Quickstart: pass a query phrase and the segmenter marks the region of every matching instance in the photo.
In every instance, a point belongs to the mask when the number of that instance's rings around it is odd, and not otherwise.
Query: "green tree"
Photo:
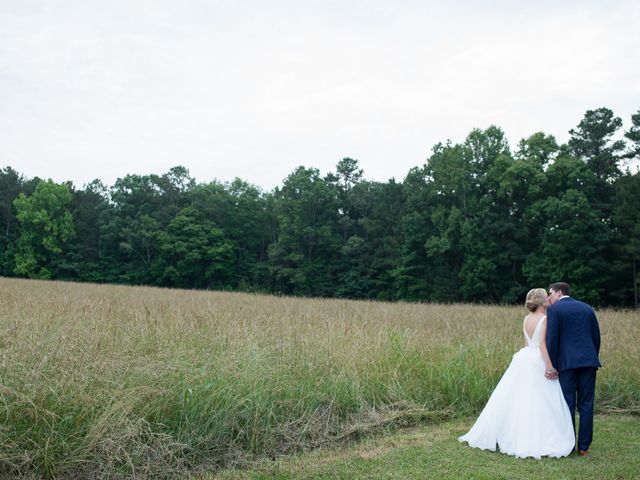
[[[503,274],[510,279],[509,285],[505,286],[500,301],[505,302],[512,302],[516,299],[522,299],[529,288],[527,280],[523,274],[522,269],[530,252],[536,249],[539,239],[538,232],[542,231],[540,220],[531,214],[531,206],[545,197],[544,189],[546,181],[543,167],[546,163],[548,158],[546,154],[541,155],[538,149],[533,150],[520,148],[516,161],[512,162],[499,176],[500,183],[497,195],[498,203],[498,209],[502,209],[498,226],[502,223],[502,233],[497,233],[493,227],[489,230],[492,234],[499,235],[502,251],[507,257],[510,264],[509,272]],[[519,145],[523,146],[524,139]],[[492,224],[493,220],[486,223]]]
[[[523,239],[516,216],[519,212],[513,211],[514,190],[521,188],[512,182],[521,178],[521,173],[516,171],[518,162],[512,156],[504,133],[498,127],[492,126],[484,130],[475,129],[465,140],[463,155],[470,158],[470,169],[472,173],[471,194],[467,194],[459,231],[459,255],[462,260],[458,274],[460,281],[459,291],[462,301],[507,302],[523,293],[522,280],[518,269],[522,262],[523,251],[520,243]],[[537,137],[521,143],[531,168],[541,168],[534,165],[536,161],[542,164],[551,149],[549,140],[543,136],[542,141]],[[535,152],[538,158],[531,158]]]
[[[529,255],[523,268],[526,277],[530,285],[545,286],[554,281],[566,281],[572,285],[575,296],[591,303],[600,304],[604,288],[607,282],[608,265],[604,257],[610,242],[609,228],[601,221],[598,211],[593,208],[584,193],[571,189],[562,194],[538,201],[530,208],[530,215],[535,218],[542,219],[542,230],[539,235],[537,248]]]
[[[180,210],[189,204],[189,193],[194,184],[185,167],[174,167],[168,173],[161,176],[155,175],[130,175],[117,179],[110,192],[113,209],[107,221],[101,223],[101,246],[102,258],[112,265],[107,275],[115,281],[138,284],[153,284],[157,282],[159,272],[153,270],[154,262],[159,252],[159,237]]]
[[[632,115],[631,119],[632,121],[632,125],[629,130],[625,133],[625,137],[630,141],[630,145],[627,152],[625,153],[624,157],[628,159],[633,159],[640,160],[640,108],[637,113]]]
[[[533,163],[541,167],[545,167],[554,160],[559,151],[559,147],[554,136],[545,134],[542,132],[537,132],[529,137],[520,141],[518,145],[518,149],[515,155],[516,159],[524,161],[528,163]]]
[[[452,302],[460,298],[459,291],[461,286],[460,273],[465,258],[460,242],[463,225],[472,213],[477,202],[477,172],[472,163],[468,146],[448,143],[435,145],[432,153],[423,168],[412,168],[403,182],[405,202],[404,214],[401,219],[402,237],[402,253],[401,262],[395,273],[400,297],[407,300],[432,300]]]
[[[334,185],[338,193],[338,202],[339,222],[342,233],[343,242],[346,243],[354,226],[353,197],[351,193],[352,189],[362,180],[363,170],[359,168],[357,160],[346,157],[338,162],[335,174],[331,173],[324,179],[329,183]]]
[[[184,288],[223,288],[228,286],[234,271],[233,244],[225,238],[222,230],[204,217],[202,212],[197,210],[194,206],[189,206],[180,211],[169,224],[165,230],[159,233],[158,240],[160,253],[154,260],[153,270],[158,272],[156,282],[162,285]]]
[[[598,180],[593,171],[582,161],[571,155],[561,154],[548,168],[545,174],[544,189],[543,193],[545,197],[558,197],[570,190],[575,190],[581,192],[588,198],[597,201]]]
[[[14,273],[32,278],[50,278],[56,273],[56,269],[64,259],[63,248],[74,232],[74,228],[72,216],[68,208],[71,201],[71,194],[67,185],[59,185],[50,180],[39,182],[32,196],[28,197],[21,193],[14,203],[21,229],[16,248]]]
[[[476,180],[476,187],[480,188],[482,179],[490,170],[494,165],[495,161],[501,156],[510,156],[510,151],[509,146],[503,131],[498,126],[491,126],[484,130],[474,129],[467,137],[464,143],[466,154],[470,155],[469,162],[471,168],[471,172]]]
[[[341,245],[338,226],[338,207],[337,192],[331,182],[321,177],[318,170],[314,168],[299,167],[286,178],[282,187],[274,190],[274,206],[278,224],[277,239],[269,246],[269,260],[275,291],[292,294],[326,296],[332,295],[335,289],[336,277],[335,267]]]
[[[6,167],[0,170],[0,275],[10,276],[14,274],[15,263],[14,258],[17,240],[19,236],[19,223],[17,218],[17,214],[14,202],[18,197],[21,192],[30,197],[40,179],[36,179],[29,181],[11,167]]]
[[[275,220],[272,212],[267,205],[267,197],[259,188],[237,178],[230,183],[212,182],[198,185],[192,189],[190,196],[192,205],[203,215],[203,219],[211,222],[224,231],[224,237],[233,245],[233,272],[228,279],[228,286],[243,289],[264,290],[269,288],[268,269],[268,247],[272,240]]]
[[[105,273],[109,271],[109,266],[101,249],[103,228],[103,224],[108,224],[113,213],[113,207],[110,203],[108,188],[100,180],[96,179],[88,184],[81,190],[72,190],[73,199],[70,208],[73,217],[75,228],[75,233],[68,246],[70,270],[75,274],[75,279],[98,282],[110,281],[110,277]]]
[[[621,257],[625,260],[623,264],[625,268],[621,269],[622,277],[631,279],[631,282],[624,282],[626,286],[619,295],[618,301],[627,303],[632,296],[632,304],[638,309],[638,270],[637,265],[640,258],[640,171],[633,175],[627,174],[620,178],[616,185],[617,193],[617,199],[614,214],[614,224],[619,230],[621,241]]]
[[[340,297],[359,298],[374,298],[386,300],[397,298],[394,274],[399,265],[401,247],[400,224],[397,220],[403,214],[403,186],[392,179],[385,183],[360,180],[350,188],[339,208],[343,243],[340,249],[340,256],[337,262],[338,279],[335,294]],[[342,222],[347,214],[351,224],[344,241],[344,226]]]
[[[595,110],[588,110],[576,129],[569,130],[571,137],[568,144],[575,156],[584,161],[600,181],[611,181],[621,174],[618,164],[620,158],[620,154],[624,148],[624,140],[613,140],[613,137],[622,125],[622,121],[619,117],[615,117],[612,111],[607,108],[599,108]]]

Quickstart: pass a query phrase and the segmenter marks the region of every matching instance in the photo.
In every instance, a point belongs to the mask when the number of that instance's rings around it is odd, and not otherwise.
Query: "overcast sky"
[[[501,126],[514,149],[519,139],[542,129],[564,143],[587,109],[609,106],[630,127],[630,116],[640,108],[640,3],[636,1],[482,1],[344,0],[340,1],[92,0],[0,0],[0,168],[9,165],[27,176],[73,181],[78,186],[98,177],[108,184],[129,173],[163,173],[173,166],[184,165],[198,181],[243,179],[271,190],[299,165],[314,166],[325,175],[343,157],[357,158],[368,180],[403,179],[410,168],[424,163],[435,143],[449,139],[461,142],[474,127]]]

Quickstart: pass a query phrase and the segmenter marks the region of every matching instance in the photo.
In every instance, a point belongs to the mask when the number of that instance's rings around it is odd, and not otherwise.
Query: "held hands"
[[[558,373],[556,369],[552,367],[551,368],[547,368],[545,372],[545,377],[550,380],[554,380],[558,378]]]

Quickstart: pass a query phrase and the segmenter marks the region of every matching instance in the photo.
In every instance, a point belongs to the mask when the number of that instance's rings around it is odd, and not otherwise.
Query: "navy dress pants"
[[[572,417],[575,433],[575,411],[577,406],[580,415],[579,419],[578,440],[577,445],[579,450],[588,450],[592,441],[593,429],[593,418],[595,387],[597,367],[582,367],[580,368],[570,369],[559,372],[559,382]]]

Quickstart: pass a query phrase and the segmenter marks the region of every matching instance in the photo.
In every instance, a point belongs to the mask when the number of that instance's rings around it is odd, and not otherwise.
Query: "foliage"
[[[539,131],[519,142],[513,154],[501,128],[473,129],[464,141],[437,143],[423,165],[412,168],[403,180],[368,181],[355,158],[342,158],[324,177],[317,168],[298,167],[277,187],[268,193],[238,178],[230,182],[197,183],[181,165],[162,175],[126,175],[109,187],[96,180],[80,189],[24,177],[8,166],[0,171],[0,274],[99,282],[156,285],[170,287],[251,291],[293,295],[415,301],[505,303],[521,302],[528,289],[562,280],[571,283],[577,296],[598,305],[636,306],[638,295],[637,175],[622,166],[639,158],[640,111],[631,117],[631,127],[621,135],[622,120],[605,107],[588,111],[570,134],[568,144],[559,145],[554,137]]]
[[[15,266],[14,273],[32,278],[39,278],[48,279],[61,265],[63,258],[63,248],[73,233],[74,229],[73,219],[68,207],[71,201],[71,193],[66,185],[58,185],[50,180],[38,184],[33,194],[27,198],[22,192],[14,202],[17,213],[16,216],[21,226],[21,231],[16,243]]]

